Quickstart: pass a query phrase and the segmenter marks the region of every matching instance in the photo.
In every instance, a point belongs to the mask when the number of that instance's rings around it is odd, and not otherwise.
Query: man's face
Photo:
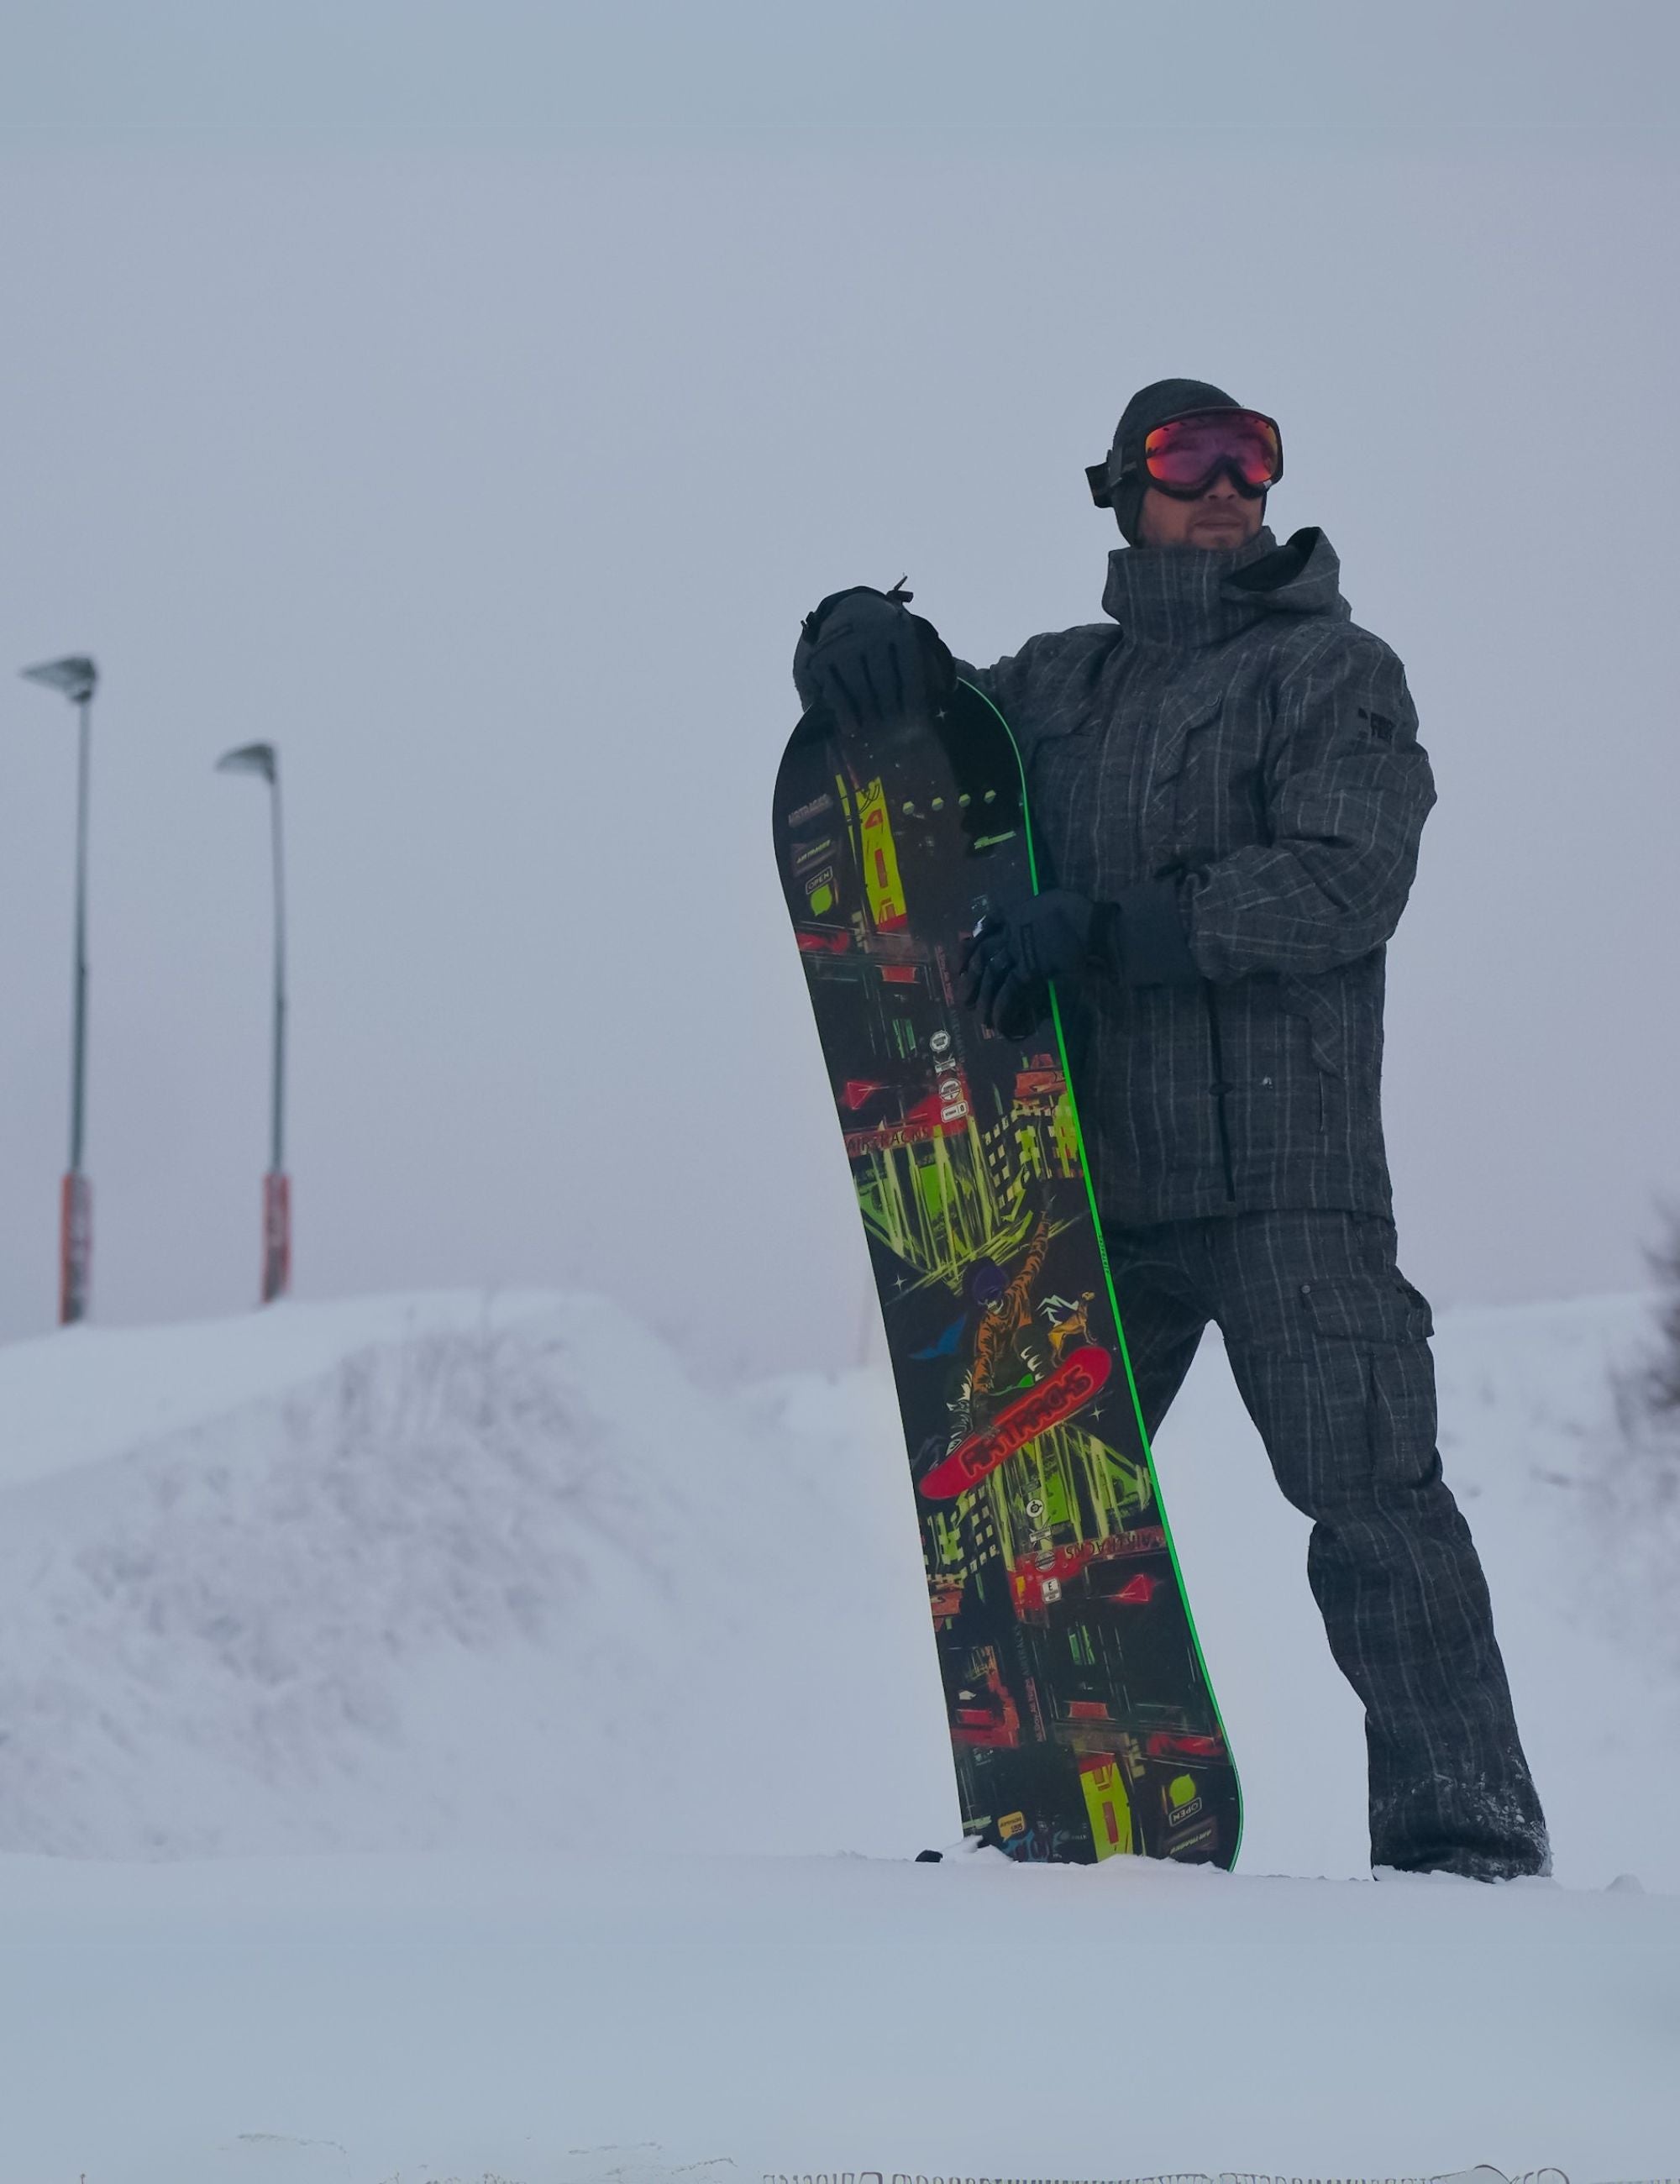
[[[1262,523],[1263,503],[1260,498],[1249,499],[1239,493],[1223,471],[1194,499],[1178,499],[1150,488],[1144,492],[1140,511],[1140,536],[1143,544],[1159,547],[1192,547],[1207,550],[1228,550],[1240,546],[1255,535]]]

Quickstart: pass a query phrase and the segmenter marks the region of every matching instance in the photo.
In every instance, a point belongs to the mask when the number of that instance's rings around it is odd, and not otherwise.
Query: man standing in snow
[[[860,588],[832,595],[806,619],[794,664],[800,696],[860,723],[939,706],[959,671],[996,703],[1022,748],[1046,890],[991,914],[967,950],[965,996],[990,1028],[1022,1037],[1043,1017],[1046,980],[1058,981],[1118,1303],[1149,1432],[1155,1432],[1212,1320],[1285,1495],[1314,1521],[1308,1572],[1335,1658],[1366,1708],[1372,1864],[1499,1879],[1548,1869],[1546,1829],[1517,1732],[1479,1559],[1438,1462],[1429,1306],[1399,1272],[1379,1105],[1385,947],[1405,904],[1434,788],[1399,660],[1351,621],[1329,542],[1310,528],[1279,546],[1262,518],[1283,462],[1277,425],[1203,382],[1164,380],[1128,403],[1107,460],[1088,473],[1097,504],[1113,509],[1127,545],[1110,554],[1102,623],[1040,636],[986,671],[954,662],[932,628],[893,595]]]

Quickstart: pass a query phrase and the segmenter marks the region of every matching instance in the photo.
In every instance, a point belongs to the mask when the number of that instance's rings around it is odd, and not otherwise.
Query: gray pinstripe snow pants
[[[1152,1434],[1182,1384],[1208,1322],[1221,1327],[1238,1386],[1288,1500],[1314,1520],[1307,1569],[1335,1659],[1366,1708],[1372,1865],[1453,1870],[1483,1878],[1542,1872],[1549,1865],[1544,1822],[1519,1738],[1483,1573],[1467,1526],[1441,1475],[1428,1305],[1398,1272],[1394,1227],[1381,1217],[1285,1211],[1106,1231],[1115,1290],[1147,1424]]]

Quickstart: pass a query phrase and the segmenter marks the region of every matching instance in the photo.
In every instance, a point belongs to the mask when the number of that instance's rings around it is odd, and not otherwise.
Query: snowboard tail
[[[806,714],[790,738],[777,780],[776,854],[869,1245],[904,1424],[965,1830],[1017,1858],[1087,1862],[1130,1853],[1231,1865],[1241,1836],[1240,1791],[1182,1589],[1110,1281],[1054,994],[1049,1023],[1024,1040],[986,1034],[954,994],[957,946],[992,904],[1032,889],[1033,866],[1023,773],[1007,726],[981,694],[964,683],[943,716],[868,736],[840,733],[821,711]]]

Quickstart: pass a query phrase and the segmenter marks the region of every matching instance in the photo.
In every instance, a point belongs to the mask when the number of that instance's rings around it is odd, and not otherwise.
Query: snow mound
[[[889,1383],[878,1373],[792,1378],[723,1397],[702,1391],[669,1350],[601,1299],[537,1293],[360,1299],[157,1330],[79,1329],[0,1352],[0,1849],[123,1858],[336,1851],[906,1853],[954,1837],[958,1825],[910,1497]],[[1660,1522],[1661,1462],[1617,1424],[1614,1381],[1648,1336],[1646,1299],[1444,1314],[1438,1344],[1444,1456],[1487,1562],[1507,1660],[1566,1878],[1601,1885],[1629,1867],[1651,1886],[1680,1887],[1680,1841],[1657,1817],[1680,1808],[1680,1659],[1659,1641],[1677,1533]],[[1332,1666],[1303,1577],[1306,1524],[1281,1498],[1212,1340],[1160,1438],[1160,1463],[1191,1595],[1246,1786],[1245,1869],[1349,1877],[1365,1869],[1360,1712]]]
[[[867,1685],[924,1669],[921,1791],[948,1831],[951,1801],[912,1525],[871,1523],[868,1502],[829,1490],[821,1476],[837,1432],[858,1468],[843,1414],[805,1438],[782,1430],[782,1417],[818,1391],[764,1399],[748,1417],[698,1391],[670,1353],[600,1299],[459,1296],[288,1307],[251,1319],[142,1334],[85,1331],[0,1351],[0,1415],[8,1419],[0,1574],[0,1848],[121,1857],[286,1850],[453,1847],[766,1848],[878,1841],[896,1823],[854,1759],[871,1737]],[[877,1435],[876,1484],[907,1500],[901,1456]],[[859,1640],[879,1649],[876,1678],[848,1676]]]

